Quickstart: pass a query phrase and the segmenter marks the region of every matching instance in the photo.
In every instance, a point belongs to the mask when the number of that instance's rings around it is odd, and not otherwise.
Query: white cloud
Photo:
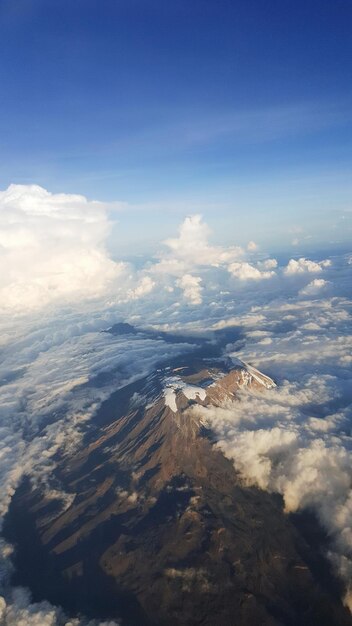
[[[202,220],[201,215],[193,215],[186,218],[180,226],[178,237],[169,239],[164,242],[169,251],[161,256],[159,263],[153,267],[153,271],[175,275],[179,275],[188,270],[201,266],[212,266],[217,267],[226,265],[243,254],[243,250],[236,246],[225,248],[210,245],[208,242],[210,231],[209,227]]]
[[[299,291],[299,295],[306,296],[312,296],[316,295],[324,288],[329,284],[327,280],[321,279],[314,279],[314,280],[310,282],[307,286],[303,288]]]
[[[184,297],[186,301],[193,305],[198,305],[202,303],[202,298],[201,294],[202,290],[201,282],[201,278],[199,277],[188,274],[186,274],[176,282],[177,286],[183,290]]]
[[[253,280],[259,280],[266,279],[270,278],[276,274],[272,271],[262,271],[256,267],[252,265],[247,262],[235,262],[228,265],[228,270],[232,276],[242,281]]]
[[[40,307],[54,301],[75,300],[99,295],[115,280],[119,279],[125,271],[125,264],[113,262],[107,255],[104,245],[109,229],[109,224],[104,206],[97,202],[89,202],[84,196],[65,194],[52,194],[37,185],[11,185],[6,191],[0,192],[0,293],[1,307],[7,309],[23,310]]]
[[[346,601],[352,611],[352,592],[348,585],[352,575],[352,452],[350,435],[351,427],[352,378],[350,357],[352,342],[349,331],[351,320],[349,313],[351,302],[343,298],[330,300],[298,301],[283,302],[278,300],[260,308],[260,317],[253,308],[246,316],[240,316],[227,320],[234,325],[245,322],[247,342],[241,357],[245,361],[254,364],[278,381],[279,387],[262,393],[243,391],[239,402],[220,408],[195,408],[217,433],[219,445],[228,457],[232,458],[245,483],[282,494],[287,512],[296,511],[308,507],[314,509],[331,540],[331,559],[346,585]],[[285,317],[289,318],[284,333],[282,326]],[[226,327],[224,321],[216,327]]]
[[[253,241],[249,241],[247,245],[247,249],[249,252],[253,252],[257,250],[258,249],[258,245]]]
[[[235,326],[241,326],[245,327],[247,326],[254,327],[257,325],[262,323],[266,319],[264,315],[255,313],[250,313],[245,316],[236,316],[225,319],[220,320],[212,325],[212,329],[216,330],[220,330],[225,328],[229,328]]]
[[[302,257],[297,260],[291,258],[287,266],[284,271],[286,275],[290,275],[308,273],[316,273],[321,272],[323,268],[329,267],[331,264],[331,260],[325,260],[318,262],[312,261],[303,257]]]
[[[272,258],[270,258],[263,261],[259,262],[258,263],[258,267],[262,268],[266,270],[274,269],[278,267],[278,263],[276,259]]]
[[[132,299],[137,299],[144,296],[148,294],[153,290],[155,286],[155,282],[151,278],[150,276],[143,276],[135,288],[128,291],[128,297]]]

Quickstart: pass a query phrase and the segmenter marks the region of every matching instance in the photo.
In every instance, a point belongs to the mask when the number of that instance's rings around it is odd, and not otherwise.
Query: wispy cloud
[[[267,142],[315,134],[351,123],[352,119],[350,106],[348,102],[339,104],[310,101],[247,109],[220,109],[207,114],[204,107],[201,113],[188,107],[187,111],[168,109],[167,115],[161,111],[159,117],[165,121],[151,123],[148,128],[141,128],[137,131],[119,139],[118,143],[105,146],[104,150],[111,150],[114,145],[120,149],[130,150],[136,145],[143,151],[146,147],[151,155],[166,150],[170,151],[209,146],[218,144],[222,145],[232,143],[240,145]]]

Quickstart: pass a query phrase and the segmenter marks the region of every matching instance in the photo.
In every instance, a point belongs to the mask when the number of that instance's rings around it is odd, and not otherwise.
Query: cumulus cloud
[[[314,279],[314,280],[310,282],[307,286],[303,288],[299,291],[299,295],[306,296],[313,296],[317,294],[330,283],[323,279]]]
[[[177,275],[187,270],[198,267],[205,266],[212,266],[217,267],[226,265],[243,254],[243,250],[237,246],[225,248],[218,246],[211,246],[208,241],[210,233],[208,225],[203,222],[202,216],[197,214],[185,218],[179,229],[178,237],[168,239],[164,242],[169,251],[161,256],[159,263],[154,266],[153,270],[160,273],[167,273]]]
[[[348,560],[352,547],[351,469],[352,453],[347,444],[336,435],[348,423],[344,411],[336,412],[325,418],[309,417],[308,401],[322,403],[320,392],[329,393],[327,388],[318,387],[314,395],[314,385],[318,382],[313,378],[306,380],[306,389],[300,390],[294,386],[288,386],[276,394],[268,391],[265,399],[244,393],[239,404],[225,409],[210,409],[202,412],[219,437],[219,445],[227,456],[233,459],[236,467],[248,485],[257,485],[261,488],[283,494],[286,512],[293,512],[307,507],[315,509],[332,542],[332,549],[339,573],[344,573],[340,563],[349,562],[349,575],[352,571],[352,561]]]
[[[126,269],[124,263],[115,263],[108,256],[105,249],[105,242],[109,229],[109,223],[104,205],[97,202],[90,202],[83,196],[68,194],[52,194],[37,185],[11,185],[8,189],[0,193],[0,266],[2,267],[0,285],[1,307],[19,310],[40,307],[54,301],[87,297],[94,297],[102,293],[111,282],[119,278]]]
[[[258,262],[258,267],[267,270],[274,269],[278,267],[278,263],[276,259],[272,258],[270,258],[263,261]]]
[[[263,271],[253,265],[246,262],[235,262],[228,265],[228,270],[232,276],[242,281],[253,280],[259,280],[271,278],[276,273],[272,271]]]
[[[210,230],[200,215],[189,216],[181,223],[177,236],[164,241],[165,248],[157,260],[138,271],[126,263],[112,260],[106,251],[106,242],[111,228],[105,204],[88,200],[84,196],[69,194],[53,194],[36,185],[11,185],[8,189],[0,193],[0,265],[2,269],[0,281],[1,308],[22,313],[51,304],[55,305],[76,302],[87,299],[105,298],[111,302],[134,301],[147,297],[159,283],[166,296],[176,286],[184,288],[181,283],[188,284],[189,288],[185,299],[194,304],[199,304],[207,288],[207,279],[212,289],[226,287],[228,275],[237,279],[240,283],[261,281],[273,277],[278,264],[274,258],[250,263],[245,259],[246,253],[238,246],[221,247],[209,244]],[[287,275],[298,273],[319,271],[328,265],[329,261],[315,262],[302,258],[297,261],[291,258],[285,271]],[[248,252],[255,252],[256,245],[253,241],[248,244]],[[193,282],[202,279],[202,297],[200,285]],[[190,291],[193,280],[192,296]]]
[[[155,283],[150,276],[143,276],[135,288],[128,291],[128,296],[133,299],[137,299],[150,293],[155,287]]]
[[[293,259],[290,259],[284,271],[286,275],[290,275],[308,273],[316,273],[320,272],[325,268],[331,266],[331,261],[328,259],[318,262],[316,262],[302,257],[297,260]]]
[[[184,297],[190,304],[197,305],[202,303],[201,290],[202,292],[201,279],[202,278],[188,274],[183,275],[177,282],[177,286],[183,290]]]
[[[352,346],[350,334],[351,320],[349,310],[352,303],[344,298],[329,300],[283,303],[277,300],[261,308],[261,317],[253,310],[241,319],[247,322],[245,351],[240,357],[258,367],[277,381],[277,388],[260,393],[243,390],[239,402],[234,402],[221,408],[194,408],[217,434],[218,444],[228,457],[232,459],[247,484],[282,494],[287,513],[312,507],[332,541],[329,556],[346,585],[345,601],[352,610],[350,582],[352,574],[352,456],[351,435],[352,378],[350,354]],[[238,324],[241,318],[233,317],[232,324]]]
[[[249,241],[247,245],[247,249],[249,252],[253,252],[257,250],[258,248],[257,244],[253,241]]]

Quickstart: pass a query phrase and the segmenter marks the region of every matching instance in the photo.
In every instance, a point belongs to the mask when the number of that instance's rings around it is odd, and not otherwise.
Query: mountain
[[[112,394],[101,406],[74,453],[57,455],[55,471],[40,482],[26,478],[14,495],[5,524],[5,534],[16,546],[14,583],[29,585],[35,600],[47,599],[60,604],[72,614],[80,612],[101,618],[121,617],[126,625],[209,626],[352,626],[351,615],[341,604],[338,585],[334,580],[325,561],[306,540],[295,523],[284,513],[280,497],[243,484],[233,465],[221,452],[202,414],[202,407],[220,406],[238,399],[238,392],[244,387],[257,390],[275,387],[274,381],[248,364],[217,357],[205,358],[200,351],[192,356],[177,358],[171,365],[158,367],[152,374]],[[126,326],[119,329],[122,333],[131,331]]]

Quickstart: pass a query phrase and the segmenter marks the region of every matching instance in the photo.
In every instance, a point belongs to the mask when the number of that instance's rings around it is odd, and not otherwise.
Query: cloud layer
[[[320,259],[286,258],[279,262],[260,251],[252,241],[245,251],[235,244],[228,247],[211,245],[209,229],[199,214],[185,218],[176,234],[165,241],[157,255],[138,268],[111,259],[105,249],[110,227],[106,206],[80,196],[50,193],[38,186],[12,186],[0,194],[0,383],[0,518],[5,514],[11,498],[23,474],[42,475],[51,470],[56,450],[77,444],[82,427],[112,390],[149,372],[160,359],[190,350],[190,345],[170,344],[137,336],[116,338],[100,331],[121,320],[162,330],[199,331],[240,327],[245,339],[226,347],[229,354],[241,348],[241,357],[277,380],[280,387],[259,396],[243,394],[241,402],[206,414],[218,435],[219,444],[241,472],[244,480],[283,495],[288,512],[312,505],[333,540],[331,559],[346,582],[351,574],[352,544],[351,529],[351,343],[351,265],[348,257]],[[8,576],[11,569],[11,547],[1,543],[0,559],[0,625],[20,624],[78,625],[88,622],[66,619],[61,610],[46,603],[33,605],[27,591],[10,589]],[[63,506],[68,505],[62,493]]]
[[[330,558],[346,583],[345,601],[351,609],[352,547],[352,450],[351,427],[352,423],[351,318],[351,302],[344,299],[306,301],[304,305],[294,301],[284,303],[274,302],[262,308],[260,318],[254,310],[247,315],[246,330],[247,341],[244,352],[233,354],[254,364],[278,381],[278,388],[260,393],[243,391],[239,402],[234,402],[223,408],[196,409],[217,433],[218,443],[227,456],[231,458],[247,484],[256,485],[263,489],[283,494],[286,512],[293,512],[307,508],[313,508],[331,540]]]
[[[175,288],[186,304],[195,306],[202,305],[207,278],[220,288],[227,285],[229,279],[244,284],[292,277],[321,272],[329,267],[330,260],[315,261],[303,258],[289,260],[287,265],[279,268],[276,259],[266,258],[259,254],[256,244],[250,240],[246,251],[236,245],[225,247],[212,245],[209,241],[211,231],[200,215],[187,216],[180,226],[177,236],[167,239],[160,254],[138,271],[126,262],[113,260],[107,252],[107,240],[112,226],[108,217],[108,206],[79,195],[65,194],[53,194],[36,185],[12,185],[0,194],[0,312],[21,314],[44,308],[51,304],[55,306],[76,303],[83,300],[108,298],[110,302],[121,303],[146,297],[157,287],[170,294]],[[310,291],[320,285],[313,282]]]

